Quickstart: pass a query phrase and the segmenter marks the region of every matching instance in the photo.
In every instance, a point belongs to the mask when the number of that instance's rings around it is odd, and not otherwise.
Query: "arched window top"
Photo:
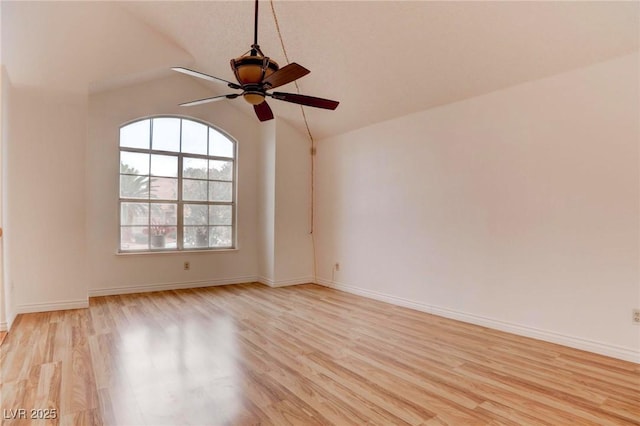
[[[235,141],[219,130],[208,124],[191,119],[179,117],[162,116],[138,120],[124,125],[120,128],[120,148],[126,148],[200,155],[215,157],[235,158]]]

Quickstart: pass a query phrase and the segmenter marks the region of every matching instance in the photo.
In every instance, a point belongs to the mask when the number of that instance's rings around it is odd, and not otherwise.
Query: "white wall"
[[[276,165],[275,186],[276,192],[275,215],[275,254],[276,258],[275,277],[277,283],[281,285],[305,283],[314,281],[313,272],[313,259],[310,230],[311,192],[310,142],[307,136],[302,134],[292,127],[284,120],[276,119]]]
[[[284,121],[277,118],[262,124],[262,137],[259,158],[259,185],[260,281],[271,286],[282,286],[313,282],[313,259],[310,230],[310,214],[311,198],[310,181],[311,177],[310,162],[310,143],[307,137],[301,134]]]
[[[177,75],[172,77],[92,95],[89,104],[89,135],[87,143],[87,164],[86,185],[88,201],[87,220],[88,252],[91,275],[88,294],[95,295],[168,288],[188,287],[254,281],[258,275],[257,198],[257,148],[261,137],[257,122],[246,114],[254,111],[240,99],[235,101],[236,105],[229,105],[233,101],[208,104],[190,108],[178,107],[179,103],[205,96],[208,89],[185,76]],[[161,254],[137,254],[117,255],[118,235],[118,149],[119,126],[128,121],[157,114],[176,114],[197,118],[220,128],[238,141],[238,187],[237,202],[238,250],[232,251]],[[187,260],[192,264],[189,271],[183,270],[183,263]]]
[[[86,275],[85,195],[84,188],[87,96],[25,88],[14,88],[11,93],[10,112],[10,127],[6,133],[3,183],[5,192],[3,200],[6,230],[4,245],[5,253],[5,285],[13,295],[11,305],[15,307],[15,313],[87,306]]]
[[[640,105],[638,55],[634,54],[456,103],[395,119],[318,142],[317,217],[318,282],[443,315],[631,360],[640,361],[640,328],[631,322],[632,308],[640,308],[639,251],[639,181]],[[341,271],[333,271],[334,262],[341,262]]]
[[[261,134],[258,153],[258,234],[258,270],[259,280],[264,283],[273,285],[276,281],[275,272],[275,204],[276,198],[275,185],[276,163],[276,143],[275,120],[271,120],[260,125]]]
[[[2,183],[4,179],[4,172],[5,168],[3,163],[5,156],[5,142],[8,138],[9,120],[9,98],[11,86],[5,67],[0,65],[0,201],[0,228],[4,227],[3,212],[5,204],[4,200],[4,191],[2,187]],[[4,239],[0,239],[0,331],[6,331],[9,325],[7,320],[9,316],[13,317],[12,296],[8,286],[4,287],[4,251],[3,247],[4,243]]]

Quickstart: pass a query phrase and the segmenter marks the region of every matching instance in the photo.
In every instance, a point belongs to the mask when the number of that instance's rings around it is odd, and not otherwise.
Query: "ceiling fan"
[[[252,105],[257,116],[260,121],[266,121],[274,118],[272,110],[266,101],[266,97],[312,107],[335,110],[340,102],[337,101],[292,93],[276,92],[267,92],[270,90],[294,81],[310,73],[308,69],[294,62],[280,68],[277,63],[263,54],[258,43],[257,35],[258,29],[258,0],[255,0],[254,41],[250,50],[241,56],[230,61],[231,66],[238,84],[227,80],[182,67],[174,67],[173,70],[195,77],[211,81],[225,84],[230,88],[243,91],[239,93],[234,93],[206,98],[180,104],[180,106],[193,106],[226,99],[234,99],[241,96]]]

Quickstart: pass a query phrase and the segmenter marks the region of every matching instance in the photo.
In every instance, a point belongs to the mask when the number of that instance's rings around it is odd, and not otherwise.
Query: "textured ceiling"
[[[312,71],[298,82],[303,94],[340,100],[341,104],[335,112],[305,108],[315,138],[330,136],[389,119],[581,67],[639,49],[640,7],[639,2],[527,2],[275,1],[275,7],[289,58]],[[34,3],[2,2],[2,59],[14,84],[77,91],[99,91],[169,73],[169,66],[186,66],[233,81],[228,59],[246,53],[253,39],[253,2],[202,2]],[[286,63],[276,31],[269,1],[260,1],[259,41],[263,51],[282,65]],[[303,130],[299,106],[270,99],[275,114]],[[225,86],[204,84],[202,97],[229,92]],[[252,109],[237,98],[238,109],[250,114]],[[295,92],[293,83],[280,89]]]

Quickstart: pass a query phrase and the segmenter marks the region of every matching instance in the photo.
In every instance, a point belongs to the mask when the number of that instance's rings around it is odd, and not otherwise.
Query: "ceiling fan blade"
[[[309,70],[296,63],[291,63],[282,68],[268,76],[263,81],[264,84],[268,84],[270,87],[268,88],[275,88],[284,85],[300,78],[310,73]]]
[[[238,89],[241,87],[235,83],[228,81],[218,77],[216,77],[196,71],[187,68],[181,67],[173,67],[172,70],[191,76],[203,79],[214,82],[221,83],[226,83],[229,87]]]
[[[276,99],[312,107],[335,110],[339,104],[338,101],[303,95],[288,93],[279,92],[275,92],[269,95],[275,99]]]
[[[211,97],[193,101],[180,104],[179,106],[194,106],[226,99],[233,99],[237,98],[240,94],[229,94],[227,95],[223,95]]]
[[[264,101],[258,105],[254,105],[254,110],[258,118],[261,122],[270,120],[274,118],[273,113],[266,101]]]

